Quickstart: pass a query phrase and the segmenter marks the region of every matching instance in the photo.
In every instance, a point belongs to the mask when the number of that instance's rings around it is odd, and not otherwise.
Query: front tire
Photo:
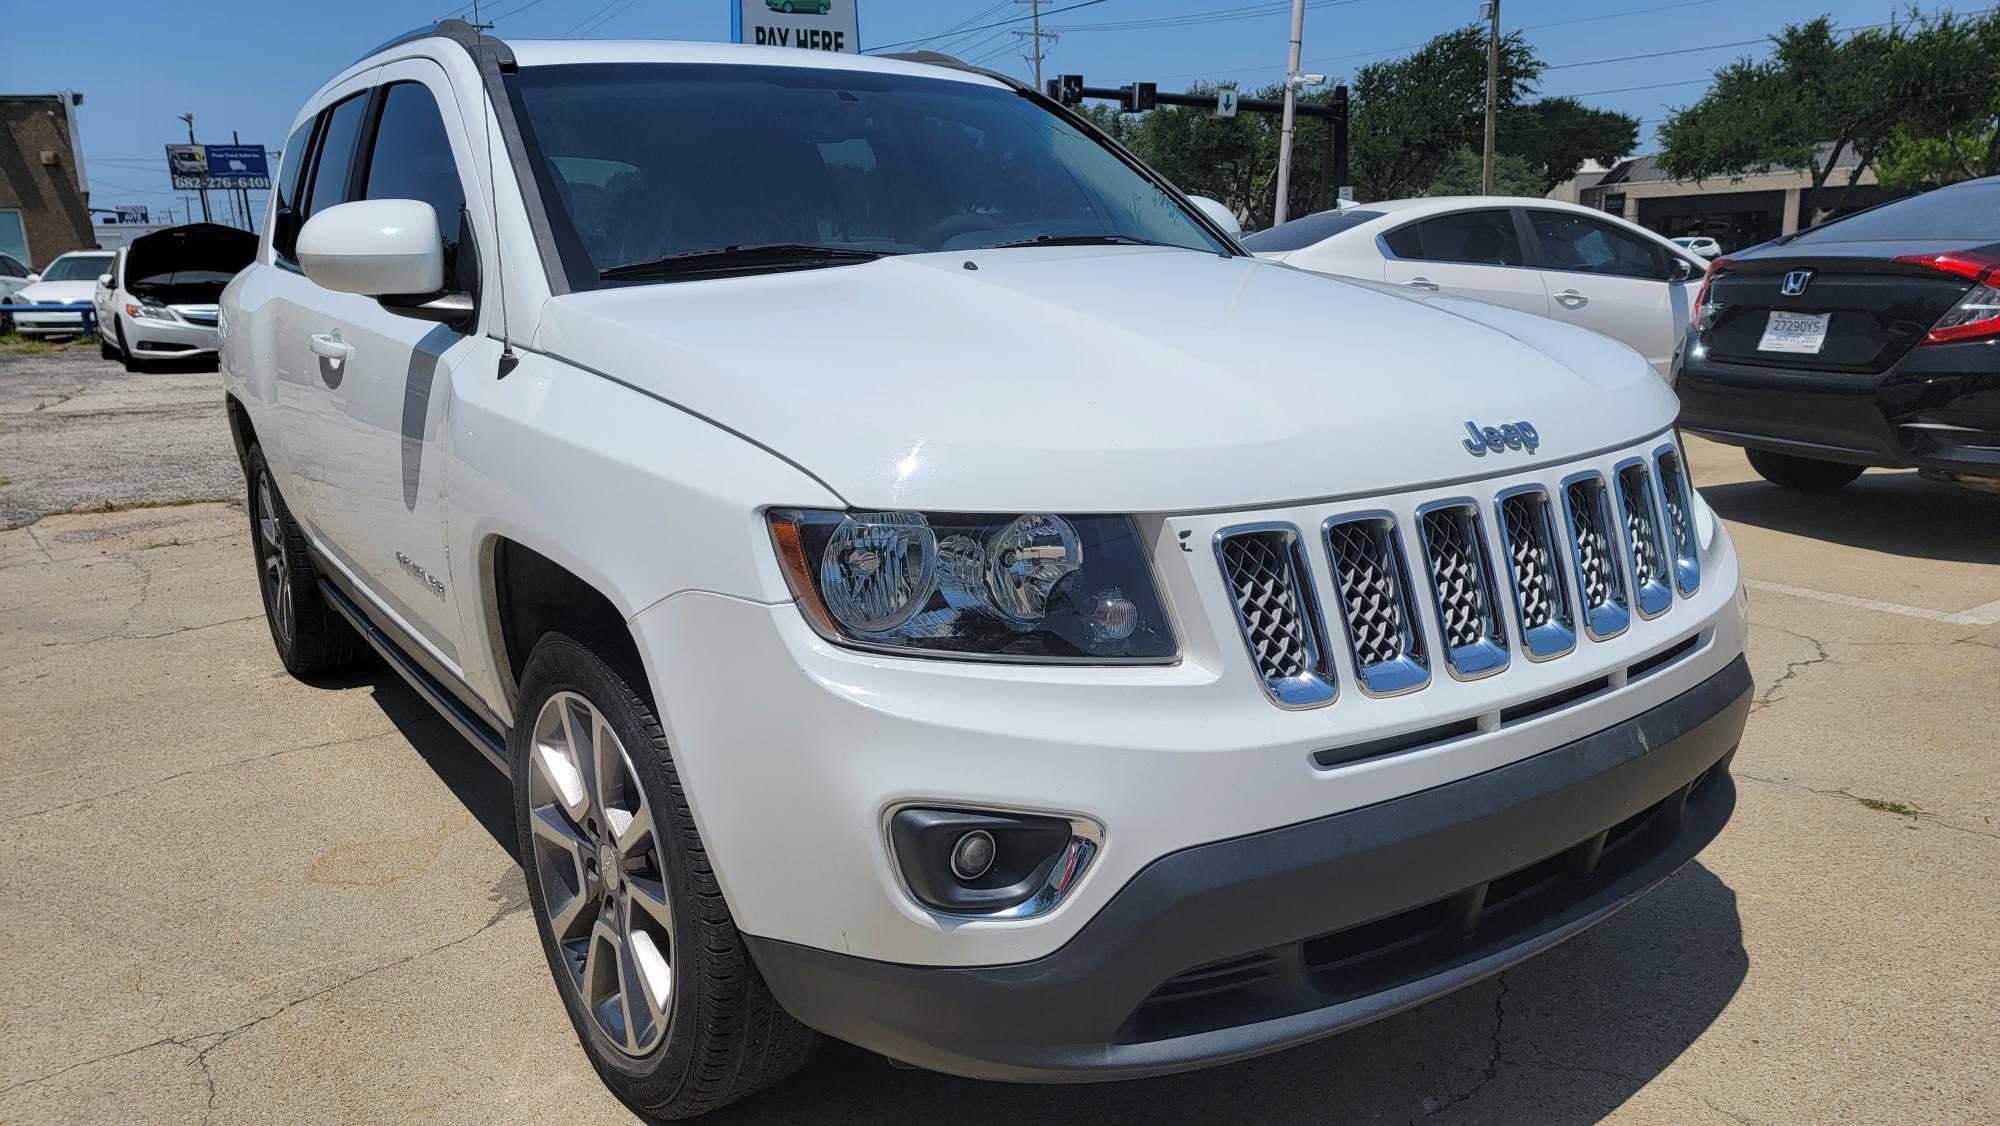
[[[1746,456],[1753,469],[1767,481],[1789,489],[1810,492],[1827,492],[1835,490],[1852,481],[1865,470],[1862,466],[1806,458],[1757,449],[1746,449]]]
[[[293,519],[271,475],[260,446],[252,445],[247,453],[248,497],[253,548],[258,568],[259,586],[272,639],[287,672],[301,678],[341,671],[357,664],[367,653],[366,644],[347,621],[323,597],[305,536]]]
[[[662,1118],[685,1118],[708,1112],[783,1079],[806,1062],[819,1037],[780,1008],[741,942],[696,832],[661,725],[642,686],[645,678],[620,637],[550,634],[538,641],[524,668],[509,750],[521,854],[531,906],[556,987],[586,1055],[607,1086],[634,1108]]]

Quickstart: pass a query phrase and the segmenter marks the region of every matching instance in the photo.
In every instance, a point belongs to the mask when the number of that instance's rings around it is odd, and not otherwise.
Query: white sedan
[[[1388,201],[1313,214],[1243,238],[1243,245],[1258,255],[1311,271],[1373,280],[1482,300],[1588,328],[1629,345],[1666,376],[1707,263],[1668,240],[1601,211],[1556,201],[1517,197],[1444,197]]]
[[[97,284],[94,296],[102,356],[122,359],[127,371],[137,371],[148,361],[196,358],[216,352],[218,345],[218,298],[230,279],[256,256],[257,237],[248,231],[217,224],[199,223],[164,229],[144,236],[120,250]]]
[[[39,276],[0,302],[0,333],[17,332],[24,336],[79,336],[85,331],[96,279],[110,267],[114,255],[105,251],[68,252],[52,260]],[[21,305],[60,306],[72,307],[73,311],[9,312],[7,307]]]

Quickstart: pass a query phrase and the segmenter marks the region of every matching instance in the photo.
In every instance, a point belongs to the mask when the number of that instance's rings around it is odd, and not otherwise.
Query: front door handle
[[[1588,298],[1572,288],[1555,294],[1555,300],[1567,308],[1581,308],[1588,304]]]
[[[1403,283],[1406,287],[1426,291],[1436,291],[1440,289],[1439,285],[1422,276],[1416,276]]]
[[[314,333],[309,338],[309,347],[317,355],[338,361],[343,361],[351,355],[352,347],[342,340],[337,331],[330,333]]]

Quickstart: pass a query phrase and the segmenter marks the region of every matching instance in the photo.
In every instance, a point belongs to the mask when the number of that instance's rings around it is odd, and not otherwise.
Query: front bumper
[[[972,967],[902,966],[759,937],[746,939],[764,976],[787,1011],[823,1032],[920,1067],[979,1078],[1030,1081],[1132,1078],[1222,1063],[1292,1046],[1385,1016],[1492,975],[1601,921],[1671,875],[1717,835],[1734,808],[1734,787],[1726,769],[1748,715],[1752,684],[1740,655],[1696,686],[1621,723],[1526,759],[1436,788],[1291,826],[1181,850],[1147,865],[1060,950],[1022,964]]]
[[[219,334],[217,327],[148,318],[132,318],[120,311],[119,315],[126,345],[131,349],[133,359],[159,358],[167,359],[217,351]]]
[[[1681,428],[1729,444],[1837,462],[1895,468],[1914,468],[1951,475],[2000,477],[2000,341],[1914,347],[1886,371],[1874,374],[1836,373],[1713,361],[1688,341],[1677,374]]]
[[[89,310],[88,305],[78,305],[75,312],[19,312],[10,314],[16,333],[25,336],[71,336],[81,334],[89,323],[86,314]]]

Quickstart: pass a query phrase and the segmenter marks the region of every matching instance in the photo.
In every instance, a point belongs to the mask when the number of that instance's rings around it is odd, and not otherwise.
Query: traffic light
[[[1072,107],[1080,105],[1083,100],[1084,77],[1080,75],[1065,74],[1057,76],[1056,100],[1062,105]]]
[[[1133,85],[1129,107],[1131,112],[1145,112],[1153,110],[1156,106],[1157,88],[1155,83],[1147,82],[1138,82]]]

